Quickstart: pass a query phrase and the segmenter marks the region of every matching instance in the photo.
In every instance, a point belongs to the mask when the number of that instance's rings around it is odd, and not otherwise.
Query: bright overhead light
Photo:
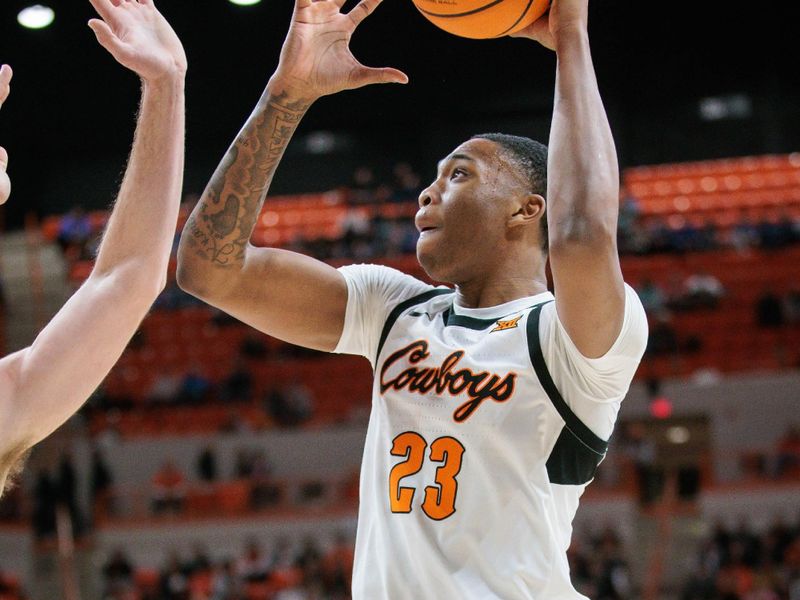
[[[257,4],[262,0],[229,0],[231,3],[236,5],[243,6],[249,6]]]
[[[34,5],[24,9],[19,12],[17,17],[18,23],[24,27],[31,29],[41,29],[47,27],[53,22],[55,15],[54,11],[49,7],[41,5]]]

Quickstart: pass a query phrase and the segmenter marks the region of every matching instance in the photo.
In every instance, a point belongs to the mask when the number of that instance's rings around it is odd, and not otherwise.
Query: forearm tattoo
[[[280,160],[290,139],[310,104],[290,101],[283,94],[267,98],[265,107],[250,118],[212,177],[201,199],[189,218],[183,234],[196,255],[217,265],[227,267],[240,265],[244,258],[247,245],[261,210],[265,196]]]

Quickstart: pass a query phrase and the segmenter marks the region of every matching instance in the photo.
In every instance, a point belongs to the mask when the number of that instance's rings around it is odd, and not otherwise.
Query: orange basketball
[[[450,33],[463,37],[480,39],[501,37],[523,29],[543,15],[549,6],[549,0],[413,0],[416,7],[426,18],[438,27]]]

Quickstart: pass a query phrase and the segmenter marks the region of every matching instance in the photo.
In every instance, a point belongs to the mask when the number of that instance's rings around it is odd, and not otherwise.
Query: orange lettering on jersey
[[[476,373],[467,368],[456,370],[456,366],[466,353],[462,350],[456,351],[447,356],[439,367],[415,366],[430,356],[427,341],[419,340],[394,353],[387,358],[381,369],[381,394],[390,389],[399,390],[405,389],[424,396],[432,392],[442,396],[446,392],[453,396],[466,395],[469,399],[454,410],[453,417],[456,422],[465,422],[485,400],[490,399],[496,402],[505,402],[513,396],[517,374],[512,372],[502,376],[484,371]],[[385,380],[388,369],[405,358],[411,366],[392,379]]]
[[[518,327],[518,323],[522,317],[522,315],[510,320],[498,320],[495,328],[490,331],[490,333],[493,332],[502,331]]]

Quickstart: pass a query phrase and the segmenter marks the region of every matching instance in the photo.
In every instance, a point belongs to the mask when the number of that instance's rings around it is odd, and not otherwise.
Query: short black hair
[[[501,147],[510,163],[516,167],[529,183],[529,192],[543,196],[547,200],[547,170],[548,150],[547,146],[528,137],[499,133],[485,133],[475,135],[470,139],[484,139],[494,142]],[[547,219],[545,215],[541,220],[542,251],[547,252],[548,248],[548,234]]]

